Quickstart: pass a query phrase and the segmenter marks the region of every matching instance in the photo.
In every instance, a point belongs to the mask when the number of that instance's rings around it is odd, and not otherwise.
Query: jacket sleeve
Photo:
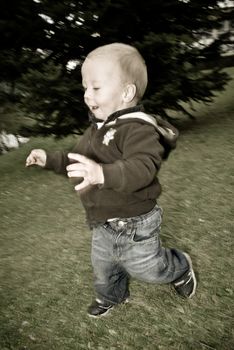
[[[47,152],[47,158],[45,168],[48,169],[53,170],[57,173],[65,175],[67,175],[66,167],[70,162],[68,156],[67,158],[68,152],[60,151],[55,151],[53,152]]]
[[[123,152],[122,159],[116,161],[112,164],[103,164],[104,182],[101,188],[113,189],[120,192],[135,192],[146,187],[153,182],[157,173],[160,168],[164,151],[163,147],[159,141],[160,137],[153,126],[147,125],[140,125],[133,124],[124,135],[124,139],[122,141],[122,146]]]
[[[75,162],[68,158],[68,153],[76,153],[85,154],[85,150],[83,145],[86,144],[90,134],[91,128],[88,128],[82,137],[82,139],[77,142],[70,150],[66,151],[53,151],[47,152],[47,159],[45,168],[48,169],[53,170],[57,173],[65,175],[67,175],[66,166],[74,162]],[[84,142],[81,142],[83,138]]]

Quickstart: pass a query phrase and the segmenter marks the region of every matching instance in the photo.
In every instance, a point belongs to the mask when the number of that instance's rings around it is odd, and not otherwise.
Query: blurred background
[[[233,65],[234,45],[233,17],[234,1],[198,0],[147,0],[137,3],[133,0],[101,1],[87,0],[83,1],[63,0],[1,0],[0,7],[1,49],[0,54],[0,130],[3,138],[10,134],[23,136],[22,140],[16,139],[15,143],[26,142],[31,135],[52,135],[60,137],[70,134],[80,134],[87,125],[87,112],[84,107],[80,73],[80,66],[88,52],[98,46],[113,42],[122,42],[136,46],[145,58],[149,74],[149,84],[143,102],[148,112],[158,113],[164,118],[170,119],[185,116],[192,119],[193,102],[210,102],[217,92],[222,91],[229,80],[229,74],[223,68]]]

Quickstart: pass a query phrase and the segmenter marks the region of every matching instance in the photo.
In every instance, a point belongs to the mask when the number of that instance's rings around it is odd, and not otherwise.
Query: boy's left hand
[[[105,183],[104,182],[104,178],[102,166],[94,161],[82,155],[75,153],[69,153],[68,156],[71,160],[75,160],[78,162],[68,165],[66,168],[68,173],[68,177],[83,177],[84,179],[81,183],[75,186],[75,190],[77,191],[81,190],[90,185],[101,184]]]

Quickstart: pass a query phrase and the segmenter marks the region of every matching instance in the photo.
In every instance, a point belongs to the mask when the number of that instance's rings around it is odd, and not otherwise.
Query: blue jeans
[[[91,256],[95,280],[94,282],[95,290],[99,299],[115,304],[123,302],[129,295],[129,278],[132,277],[150,283],[169,283],[174,281],[183,275],[189,268],[188,263],[183,253],[175,249],[171,249],[162,247],[159,235],[162,219],[162,210],[157,204],[151,211],[145,214],[131,218],[117,219],[95,227],[93,228],[92,251]]]

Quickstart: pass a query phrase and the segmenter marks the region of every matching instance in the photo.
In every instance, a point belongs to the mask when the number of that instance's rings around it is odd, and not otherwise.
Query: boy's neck
[[[105,124],[109,122],[114,120],[122,115],[126,114],[140,111],[144,111],[144,109],[143,105],[138,105],[131,107],[122,109],[115,112],[110,115],[105,122]]]
[[[92,124],[93,123],[95,124],[100,123],[105,124],[111,122],[109,121],[114,121],[114,120],[122,115],[130,113],[138,112],[139,111],[143,112],[144,110],[144,109],[143,105],[139,104],[132,107],[122,109],[115,112],[110,115],[105,121],[97,119],[90,111],[89,114],[89,118]]]

